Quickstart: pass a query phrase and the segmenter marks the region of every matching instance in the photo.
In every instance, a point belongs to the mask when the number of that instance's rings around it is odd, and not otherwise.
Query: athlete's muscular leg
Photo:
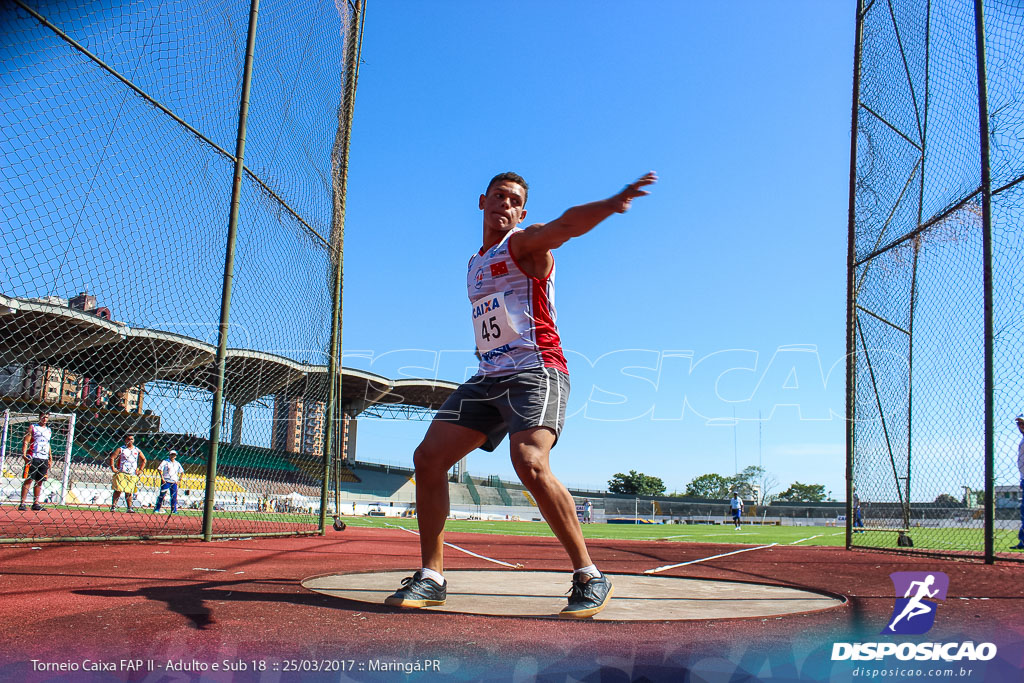
[[[544,518],[569,555],[575,570],[592,564],[585,544],[580,524],[576,512],[574,500],[566,488],[552,473],[549,464],[549,453],[555,441],[555,433],[550,429],[543,426],[515,433],[511,437],[511,456],[513,465],[520,479],[534,497]]]
[[[486,436],[480,432],[445,421],[433,420],[422,442],[415,450],[414,459],[416,482],[416,506],[423,566],[438,572],[443,572],[443,539],[444,525],[450,510],[447,473],[460,459],[485,442]]]

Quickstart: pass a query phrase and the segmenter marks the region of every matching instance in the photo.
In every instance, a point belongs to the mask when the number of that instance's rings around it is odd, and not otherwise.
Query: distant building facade
[[[139,414],[143,414],[143,404],[145,393],[145,383],[116,392],[105,389],[99,382],[61,367],[34,362],[30,362],[23,365],[11,365],[0,369],[0,395],[26,399],[51,405],[73,407],[93,407]],[[83,292],[69,299],[51,296],[39,298],[40,302],[63,306],[93,314],[106,320],[111,320],[110,310],[105,307],[98,307],[95,296]]]
[[[303,453],[318,457],[323,454],[327,423],[325,402],[277,394],[274,399],[271,441],[271,448],[294,453]],[[354,448],[356,420],[345,413],[341,422],[340,446],[343,459],[350,459],[350,445]]]

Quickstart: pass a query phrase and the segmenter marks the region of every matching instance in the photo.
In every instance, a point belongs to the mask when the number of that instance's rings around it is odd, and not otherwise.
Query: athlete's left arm
[[[560,217],[548,223],[532,225],[510,238],[510,246],[517,257],[547,252],[559,247],[570,239],[585,234],[614,213],[625,213],[630,207],[633,199],[650,194],[644,187],[657,182],[657,175],[652,171],[627,186],[618,193],[606,199],[573,207],[564,212]]]
[[[139,467],[139,471],[144,470],[147,463],[147,459],[144,454],[140,449],[139,452],[139,457],[141,461],[141,465]]]

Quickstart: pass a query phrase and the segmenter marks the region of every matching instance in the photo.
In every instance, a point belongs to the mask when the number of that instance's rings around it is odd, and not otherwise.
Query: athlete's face
[[[41,426],[45,426],[47,423],[49,418],[49,414],[47,413],[42,413],[44,414],[40,414],[38,424]]]
[[[484,213],[484,227],[504,232],[513,228],[523,221],[526,215],[525,204],[525,189],[514,181],[504,180],[493,184],[486,193],[479,198],[479,207]]]
[[[1019,430],[1023,435],[1024,433],[1024,420],[1018,420],[1017,419],[1016,424]]]
[[[132,447],[134,442],[133,436],[127,436],[125,439],[125,443],[128,448]]]

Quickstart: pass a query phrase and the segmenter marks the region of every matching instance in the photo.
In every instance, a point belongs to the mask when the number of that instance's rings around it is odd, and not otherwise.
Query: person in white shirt
[[[170,514],[177,514],[177,506],[178,484],[184,473],[183,467],[176,459],[178,454],[177,451],[172,449],[168,453],[169,458],[161,463],[158,468],[161,475],[162,481],[160,492],[156,502],[154,511],[159,513],[166,493],[170,491],[170,501],[171,507]]]
[[[125,493],[126,508],[128,513],[134,513],[133,498],[138,486],[138,474],[144,470],[147,462],[145,457],[141,450],[134,446],[134,436],[128,433],[125,437],[125,445],[112,451],[110,459],[110,468],[114,472],[113,483],[114,491],[110,511],[115,511],[121,493]]]
[[[1020,482],[1022,493],[1020,509],[1021,525],[1018,534],[1018,544],[1010,547],[1011,549],[1024,550],[1024,437],[1018,445],[1017,463],[1019,472],[1021,478]],[[1017,416],[1015,420],[1018,429],[1023,436],[1024,434],[1024,414]]]
[[[23,439],[22,450],[22,455],[25,465],[19,510],[26,510],[28,492],[34,481],[32,510],[37,511],[45,510],[39,503],[43,481],[47,480],[52,461],[50,444],[51,436],[51,429],[46,426],[49,418],[49,411],[40,411],[38,422],[30,425]]]
[[[739,530],[741,527],[741,518],[743,507],[743,503],[737,492],[733,491],[730,503],[733,521],[735,525],[735,530]]]

